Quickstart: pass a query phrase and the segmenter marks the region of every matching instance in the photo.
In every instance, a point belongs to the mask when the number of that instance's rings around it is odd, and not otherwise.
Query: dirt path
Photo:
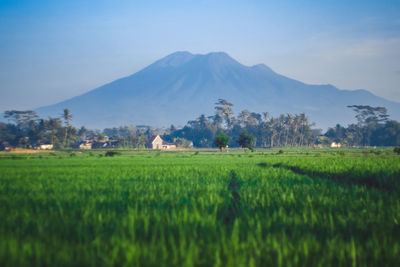
[[[26,154],[43,153],[48,153],[55,152],[57,151],[51,150],[40,150],[28,149],[16,148],[9,151],[0,151],[0,154]]]

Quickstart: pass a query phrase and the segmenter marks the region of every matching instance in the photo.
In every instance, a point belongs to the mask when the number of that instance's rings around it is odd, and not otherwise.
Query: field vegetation
[[[241,149],[222,152],[215,150],[171,151],[114,151],[69,151],[34,154],[15,154],[5,153],[0,155],[0,266],[69,266],[73,265],[96,266],[313,266],[400,266],[400,157],[390,149],[278,149],[245,152]]]

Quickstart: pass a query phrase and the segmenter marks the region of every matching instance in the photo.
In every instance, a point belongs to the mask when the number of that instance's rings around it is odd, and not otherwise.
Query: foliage
[[[214,142],[215,146],[219,148],[222,152],[222,148],[224,148],[228,146],[230,138],[226,135],[226,134],[222,133],[216,137]]]
[[[232,111],[233,104],[229,102],[224,99],[219,99],[215,105],[216,114],[213,118],[214,122],[215,125],[220,126],[221,126],[221,124],[225,122],[227,129],[231,128],[234,122],[233,113],[233,109]]]
[[[380,122],[384,122],[388,120],[389,115],[387,115],[387,109],[384,107],[374,107],[367,105],[351,105],[346,107],[351,108],[356,112],[356,118],[358,122],[359,125],[363,125],[365,126],[369,124],[375,124]]]
[[[120,147],[129,148],[144,148],[146,143],[151,137],[154,133],[153,128],[146,126],[138,127],[132,125],[128,126],[122,126],[118,128],[114,127],[115,128],[107,128],[103,130],[103,134],[114,140],[120,140]]]
[[[39,117],[36,113],[36,112],[28,110],[24,111],[11,110],[9,111],[5,111],[4,114],[4,118],[10,120],[20,127],[22,128],[29,127],[29,125],[33,122],[38,121]]]
[[[58,118],[38,119],[38,116],[32,111],[8,111],[6,114],[13,117],[14,123],[0,123],[0,140],[8,142],[10,145],[28,148],[32,148],[34,145],[42,143],[48,144],[52,144],[56,147],[62,147],[65,136],[66,130],[62,125],[61,120]],[[73,139],[77,129],[71,128],[67,136],[71,139]],[[23,116],[20,114],[26,114]]]
[[[252,150],[253,148],[253,142],[254,138],[251,134],[250,136],[246,130],[243,130],[241,133],[237,142],[242,148],[247,148]]]
[[[325,135],[330,138],[331,141],[338,142],[350,146],[396,146],[400,141],[400,124],[396,121],[387,119],[390,118],[385,107],[373,107],[366,105],[353,105],[348,107],[352,109],[356,112],[355,118],[357,119],[357,124],[351,124],[346,128],[338,124],[335,128],[330,128]]]
[[[5,118],[9,119],[9,123],[0,123],[0,143],[6,142],[13,147],[31,148],[39,144],[53,144],[55,148],[78,148],[82,141],[89,139],[103,139],[107,135],[113,147],[126,148],[144,148],[149,139],[154,135],[160,134],[165,141],[173,142],[179,147],[196,147],[203,148],[216,146],[214,142],[218,134],[225,133],[231,137],[229,147],[242,147],[242,135],[244,131],[254,139],[250,142],[252,147],[270,148],[277,147],[294,147],[320,145],[328,146],[333,142],[340,143],[344,146],[396,146],[400,144],[400,123],[394,120],[389,120],[386,108],[361,105],[347,106],[356,112],[357,123],[345,127],[338,124],[334,127],[328,129],[323,137],[320,129],[313,129],[314,124],[310,122],[305,114],[282,114],[277,117],[272,117],[267,112],[259,113],[243,110],[235,116],[233,112],[233,104],[223,99],[218,99],[215,108],[215,114],[211,116],[200,115],[197,119],[189,121],[183,128],[179,129],[172,125],[169,129],[155,129],[149,126],[124,126],[104,129],[103,131],[87,129],[83,126],[78,129],[71,125],[72,116],[69,109],[65,109],[59,118],[42,119],[33,111],[19,111],[13,110],[5,112]],[[102,147],[103,143],[93,147]]]
[[[223,131],[233,138],[229,146],[236,147],[241,146],[236,141],[240,139],[240,135],[244,129],[253,137],[253,146],[262,147],[289,146],[305,146],[314,144],[315,137],[311,128],[313,124],[309,122],[305,114],[287,115],[281,115],[277,118],[269,117],[267,112],[261,114],[244,110],[239,113],[235,118],[232,109],[233,104],[223,99],[219,99],[215,108],[216,112],[214,116],[207,117],[203,114],[195,120],[189,121],[185,127],[171,131],[167,138],[172,139],[178,137],[192,140],[195,147],[211,147],[216,137]]]
[[[65,109],[63,110],[63,114],[62,116],[64,120],[65,125],[64,129],[65,133],[63,145],[63,146],[68,148],[70,139],[67,137],[69,137],[68,133],[72,131],[72,127],[70,127],[70,123],[72,119],[72,116],[69,109]]]
[[[82,140],[92,139],[96,138],[102,140],[107,135],[112,139],[118,141],[119,146],[124,147],[131,147],[135,148],[144,146],[153,132],[151,127],[145,127],[137,128],[134,126],[106,129],[103,132],[90,130],[83,126],[78,129],[70,125],[72,118],[71,112],[66,108],[60,118],[54,118],[42,119],[33,111],[6,111],[5,116],[11,123],[0,123],[0,143],[6,142],[15,147],[32,148],[39,144],[53,144],[55,148],[63,148],[78,147]],[[62,122],[64,120],[64,126]]]
[[[177,147],[188,148],[192,148],[193,146],[193,142],[188,140],[184,138],[180,138],[178,137],[173,139],[173,143],[177,145]]]
[[[117,151],[107,151],[105,154],[106,157],[113,157],[117,155],[121,155],[121,153]]]
[[[396,147],[393,149],[394,153],[395,153],[399,155],[400,155],[400,147]]]

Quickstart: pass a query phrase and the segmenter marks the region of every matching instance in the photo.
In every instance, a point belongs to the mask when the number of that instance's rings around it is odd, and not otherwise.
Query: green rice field
[[[33,154],[0,154],[0,266],[306,266],[400,266],[400,156],[393,153],[391,149],[278,149],[247,152],[236,150],[225,152],[196,150],[192,151],[120,151],[112,157],[105,156],[106,151],[80,152],[76,151]]]

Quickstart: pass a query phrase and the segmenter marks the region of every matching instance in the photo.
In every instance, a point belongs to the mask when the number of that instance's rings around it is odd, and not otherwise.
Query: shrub
[[[395,151],[393,152],[397,154],[400,155],[400,147],[395,147],[393,151]]]
[[[227,147],[228,144],[230,139],[226,134],[222,133],[220,135],[215,138],[214,143],[220,150],[221,152],[223,148]]]
[[[121,153],[116,151],[107,151],[105,154],[106,157],[112,157],[117,155],[121,155]]]
[[[253,153],[253,147],[254,137],[251,135],[245,130],[243,130],[240,135],[238,140],[237,141],[237,142],[241,147],[245,149],[247,148],[250,149]]]

